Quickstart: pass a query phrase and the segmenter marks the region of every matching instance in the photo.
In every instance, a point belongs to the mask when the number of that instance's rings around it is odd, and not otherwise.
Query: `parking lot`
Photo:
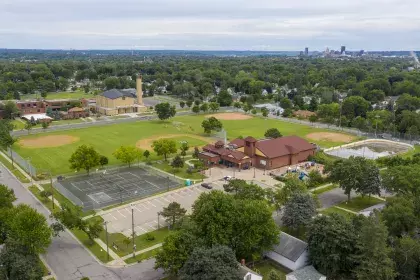
[[[140,235],[157,229],[159,223],[161,227],[166,225],[162,217],[160,217],[159,222],[157,213],[163,210],[163,208],[168,206],[171,202],[176,201],[189,212],[194,202],[199,196],[201,193],[210,191],[199,184],[193,186],[173,191],[134,203],[130,206],[123,207],[109,210],[100,215],[108,222],[108,231],[112,233],[122,232],[125,236],[131,236],[132,232],[132,213],[134,216],[134,230],[137,235]],[[214,189],[223,190],[224,181],[219,180],[211,183]]]

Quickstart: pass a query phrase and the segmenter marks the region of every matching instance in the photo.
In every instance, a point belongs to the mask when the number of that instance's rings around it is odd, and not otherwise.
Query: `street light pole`
[[[133,252],[133,258],[135,258],[135,251],[136,247],[134,237],[135,237],[134,226],[134,206],[135,205],[131,204],[132,218],[132,236]]]
[[[27,159],[28,167],[31,179],[31,184],[33,184],[32,170],[30,162],[32,160],[29,158]]]
[[[109,222],[105,221],[104,223],[106,232],[106,237],[107,253],[107,261],[109,261],[109,247],[108,236],[107,223]]]
[[[161,212],[156,213],[158,214],[158,229],[160,229],[160,216]]]

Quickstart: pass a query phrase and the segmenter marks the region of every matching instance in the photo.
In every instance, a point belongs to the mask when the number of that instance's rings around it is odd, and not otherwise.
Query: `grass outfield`
[[[34,166],[40,171],[45,170],[51,170],[53,174],[63,174],[72,172],[69,167],[68,160],[77,147],[83,144],[92,145],[96,148],[98,152],[108,157],[110,165],[117,164],[117,160],[111,155],[120,145],[135,145],[138,140],[160,136],[179,134],[194,134],[203,136],[203,130],[200,125],[205,116],[199,115],[197,116],[185,116],[172,118],[171,122],[151,121],[141,121],[81,129],[77,129],[72,131],[63,131],[48,133],[40,135],[34,135],[22,136],[21,139],[35,138],[42,137],[46,135],[67,135],[78,137],[80,141],[58,147],[54,147],[31,149],[20,146],[18,143],[14,145],[14,149],[24,158],[30,157]],[[308,133],[317,132],[325,132],[325,130],[297,124],[293,124],[276,120],[257,118],[259,117],[246,120],[223,120],[222,122],[228,134],[228,139],[233,139],[239,136],[246,136],[251,135],[256,138],[263,138],[266,130],[273,127],[278,128],[283,135],[297,135],[304,138]],[[174,137],[179,141],[183,139],[190,141],[190,146],[207,144],[203,141],[184,136]],[[330,147],[342,144],[344,142],[318,141],[308,140],[315,142],[323,147]],[[159,158],[152,152],[151,160]]]

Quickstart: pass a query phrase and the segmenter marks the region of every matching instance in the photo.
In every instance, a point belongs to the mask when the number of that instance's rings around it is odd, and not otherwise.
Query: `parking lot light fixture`
[[[132,218],[132,236],[133,252],[133,258],[135,258],[135,249],[136,249],[134,237],[135,237],[134,226],[134,204],[131,203],[130,206],[131,206]]]

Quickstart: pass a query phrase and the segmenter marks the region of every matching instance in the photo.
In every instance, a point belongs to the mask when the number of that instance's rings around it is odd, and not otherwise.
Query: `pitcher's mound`
[[[307,138],[316,141],[322,141],[341,142],[351,142],[355,137],[353,136],[339,133],[329,132],[314,132],[316,133],[311,133],[306,135]]]
[[[57,147],[73,143],[79,141],[79,138],[74,136],[66,135],[51,135],[47,136],[43,136],[35,138],[29,139],[23,139],[19,140],[18,144],[25,148],[40,148]]]
[[[208,115],[208,117],[214,117],[221,120],[246,120],[252,118],[252,116],[247,115],[239,113],[220,113],[216,114]]]

